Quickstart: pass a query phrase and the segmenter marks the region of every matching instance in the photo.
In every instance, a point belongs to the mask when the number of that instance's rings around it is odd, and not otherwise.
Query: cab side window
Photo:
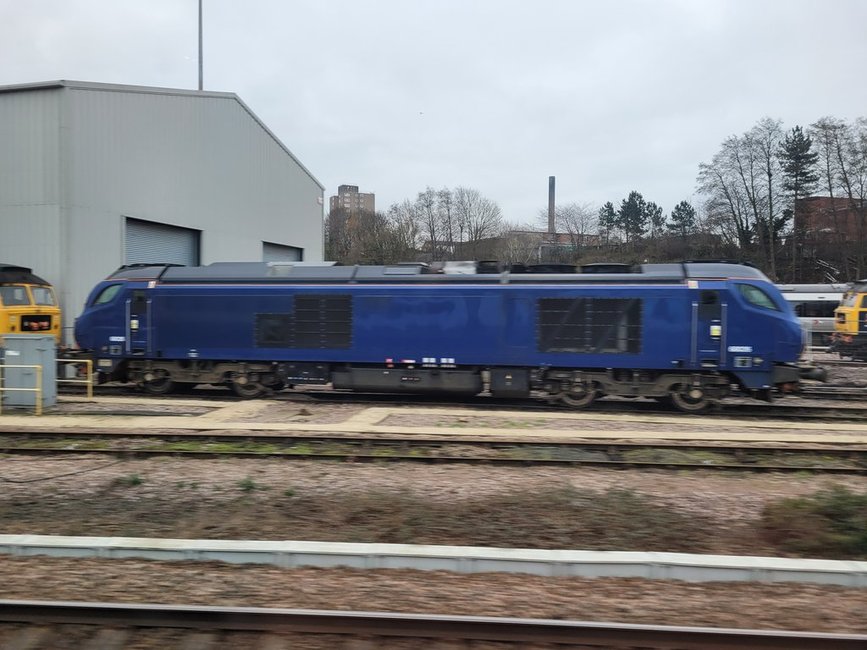
[[[44,305],[53,306],[56,304],[52,290],[46,287],[31,287],[31,292],[33,296],[34,302],[37,305]]]
[[[4,286],[0,288],[0,300],[5,306],[25,305],[29,305],[30,301],[25,287],[21,286]]]
[[[780,309],[766,292],[759,288],[752,285],[742,284],[738,284],[737,287],[742,296],[751,304],[757,307],[779,311]]]
[[[109,285],[102,290],[93,301],[93,305],[98,305],[110,302],[117,294],[120,290],[122,285],[118,284],[113,285]]]

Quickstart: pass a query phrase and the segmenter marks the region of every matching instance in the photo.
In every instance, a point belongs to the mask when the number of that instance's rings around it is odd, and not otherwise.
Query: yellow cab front
[[[52,334],[59,345],[61,337],[61,313],[51,286],[20,283],[22,284],[0,284],[0,337],[6,334]]]
[[[832,349],[837,351],[843,356],[853,356],[858,359],[867,355],[867,281],[858,281],[844,295],[839,305],[835,310],[835,331],[832,338]]]

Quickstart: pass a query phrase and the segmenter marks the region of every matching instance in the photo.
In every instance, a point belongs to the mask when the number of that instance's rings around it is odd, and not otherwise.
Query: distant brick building
[[[815,196],[797,200],[795,211],[796,226],[804,233],[805,240],[821,240],[839,237],[849,241],[857,240],[863,236],[866,224],[864,223],[867,201],[856,201],[854,205],[848,198],[840,197],[824,197]]]

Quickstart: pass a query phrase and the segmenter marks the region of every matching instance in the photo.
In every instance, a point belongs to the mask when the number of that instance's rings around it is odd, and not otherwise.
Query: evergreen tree
[[[609,201],[604,204],[600,209],[598,215],[598,222],[601,234],[603,232],[606,243],[610,240],[611,233],[618,227],[618,220],[617,213],[614,208],[613,204]]]
[[[646,205],[646,212],[651,228],[651,237],[654,238],[660,235],[666,224],[666,218],[663,212],[663,209],[654,202],[648,202]]]
[[[800,126],[795,126],[790,133],[786,135],[781,146],[779,153],[781,159],[784,178],[783,188],[795,196],[802,197],[807,196],[815,187],[819,179],[816,169],[818,153],[812,151],[812,139],[805,134]]]
[[[617,212],[617,224],[624,233],[627,244],[638,239],[645,233],[648,219],[647,204],[641,194],[636,191],[631,191],[627,199],[622,200],[620,208]]]
[[[676,205],[671,214],[671,221],[667,227],[673,233],[680,235],[684,239],[695,230],[696,224],[696,210],[690,203],[684,200]]]
[[[812,139],[805,134],[800,126],[796,126],[785,137],[782,143],[778,154],[781,161],[783,177],[783,188],[792,199],[791,209],[783,214],[790,213],[793,220],[792,243],[792,281],[798,281],[798,273],[800,253],[804,237],[804,226],[797,213],[797,201],[813,192],[819,179],[816,169],[818,154],[812,151]]]

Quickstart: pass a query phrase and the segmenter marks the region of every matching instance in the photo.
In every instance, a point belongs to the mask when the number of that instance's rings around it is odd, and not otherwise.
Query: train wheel
[[[679,410],[690,413],[701,413],[710,409],[714,402],[707,397],[705,392],[699,388],[680,385],[675,387],[670,394],[670,400],[672,405]]]
[[[246,399],[251,399],[259,397],[266,393],[268,389],[265,386],[258,382],[249,382],[241,384],[232,381],[231,387],[235,394],[240,397]]]
[[[576,386],[573,390],[561,393],[556,397],[565,405],[574,408],[585,408],[594,402],[598,396],[598,391],[590,386]]]
[[[165,376],[149,381],[143,381],[140,385],[143,391],[152,395],[164,395],[172,392],[176,385],[170,377]]]

